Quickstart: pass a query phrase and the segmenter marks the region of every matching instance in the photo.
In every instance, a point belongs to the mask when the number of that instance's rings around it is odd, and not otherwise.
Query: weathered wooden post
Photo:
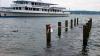
[[[74,20],[74,25],[76,28],[76,17]]]
[[[83,25],[83,46],[87,46],[87,36],[86,25]]]
[[[92,23],[92,19],[91,19],[85,24],[87,25],[83,25],[83,47],[86,48],[88,42],[89,36],[91,29]]]
[[[71,23],[70,27],[72,30],[73,26],[73,20],[71,19],[70,25]]]
[[[89,23],[86,23],[86,25],[83,25],[83,46],[87,46],[88,41],[89,37],[89,33],[90,29],[89,28]]]
[[[47,48],[50,48],[51,46],[51,28],[50,24],[47,24],[46,27],[46,35],[47,41],[46,39],[47,44]]]
[[[89,33],[91,29],[91,24],[90,26],[91,23],[89,19],[88,23],[86,23]]]
[[[69,31],[68,30],[68,20],[65,20],[65,32]]]
[[[90,18],[90,29],[92,26],[92,18]]]
[[[89,33],[91,31],[92,23],[92,19],[90,19],[87,24],[89,28]]]
[[[79,23],[79,21],[77,17],[77,26]]]
[[[61,22],[58,22],[58,36],[61,37]]]
[[[89,38],[89,34],[90,30],[89,23],[86,23],[86,30],[85,28],[86,32],[85,35],[87,36],[87,40]]]

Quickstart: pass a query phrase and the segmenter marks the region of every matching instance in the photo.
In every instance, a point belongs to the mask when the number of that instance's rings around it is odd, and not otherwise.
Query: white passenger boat
[[[47,3],[36,1],[30,1],[20,0],[16,0],[18,1],[13,1],[13,4],[9,7],[0,7],[0,16],[5,16],[3,17],[8,16],[69,16],[70,13],[69,12],[65,12],[63,11],[67,8],[57,7],[52,7],[52,5],[58,5],[56,4]]]

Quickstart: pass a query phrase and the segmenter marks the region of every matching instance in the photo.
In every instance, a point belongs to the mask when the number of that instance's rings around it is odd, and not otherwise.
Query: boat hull
[[[16,12],[6,12],[2,11],[4,12],[0,11],[0,16],[3,17],[7,17],[11,16],[18,17],[27,17],[40,16],[69,16],[69,14],[55,14],[43,13],[28,13]]]

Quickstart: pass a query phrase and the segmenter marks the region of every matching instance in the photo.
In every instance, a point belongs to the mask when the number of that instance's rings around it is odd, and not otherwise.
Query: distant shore
[[[100,14],[100,11],[67,11],[65,12],[70,12],[72,14]]]

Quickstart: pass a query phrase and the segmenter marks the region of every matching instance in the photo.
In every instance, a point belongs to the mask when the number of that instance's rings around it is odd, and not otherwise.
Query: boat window
[[[38,4],[41,5],[41,3]]]
[[[37,3],[38,6],[40,3]]]
[[[32,10],[32,8],[29,9]]]
[[[59,12],[59,10],[56,11]]]
[[[28,9],[31,10],[31,8]]]
[[[6,16],[6,14],[3,15]]]
[[[35,4],[38,5],[38,3]]]
[[[49,9],[46,10],[49,12]]]
[[[40,9],[35,8],[31,9],[34,11],[38,11]]]
[[[59,10],[56,10],[56,12],[59,12]]]
[[[43,5],[45,4],[41,3],[43,7]]]
[[[33,5],[34,5],[34,2],[30,3]]]
[[[60,11],[61,13],[61,10]]]
[[[44,11],[44,9],[41,10]]]
[[[47,11],[47,9],[44,9],[44,11]]]
[[[52,8],[50,11],[53,12]]]
[[[21,7],[19,7],[19,10],[21,10]]]
[[[28,4],[28,2],[25,2],[25,4]]]
[[[53,8],[53,13],[55,11]]]
[[[37,10],[35,9],[37,8],[33,8],[33,11]]]
[[[23,2],[19,2],[21,4],[25,4]]]
[[[39,11],[39,8],[37,8],[37,11]]]
[[[17,2],[17,4],[28,4],[28,2]]]
[[[42,5],[42,3],[39,4]]]
[[[15,10],[15,7],[12,8]]]
[[[18,2],[16,2],[16,4],[21,4]]]
[[[18,10],[18,7],[16,7],[16,10]]]
[[[37,5],[37,3],[34,4]]]
[[[25,6],[25,10],[28,10],[27,6],[26,8]]]
[[[57,10],[54,11],[57,12]]]
[[[42,9],[42,11],[49,11],[49,9]]]

